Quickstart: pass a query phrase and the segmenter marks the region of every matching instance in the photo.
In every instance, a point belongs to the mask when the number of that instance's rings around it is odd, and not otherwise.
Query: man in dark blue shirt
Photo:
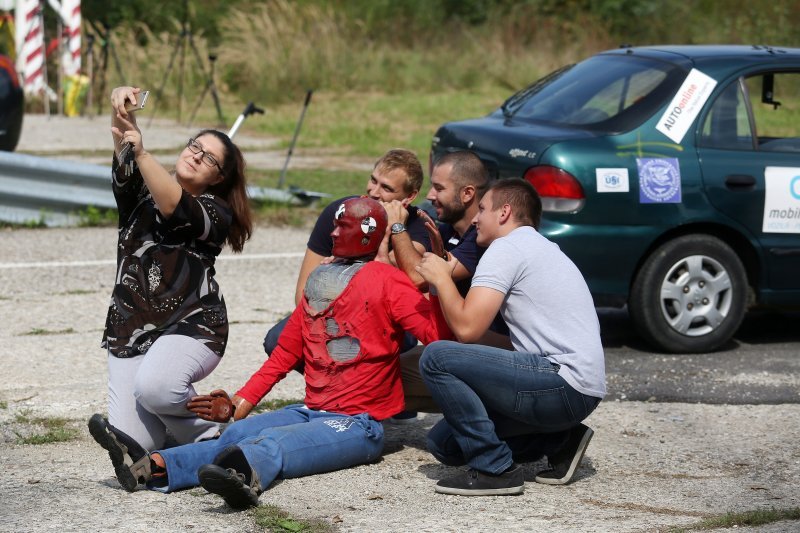
[[[479,260],[485,248],[477,245],[475,229],[471,222],[478,210],[478,203],[489,185],[489,173],[477,154],[467,151],[461,151],[446,154],[436,161],[431,173],[431,187],[426,198],[434,205],[445,250],[458,260],[451,274],[461,294],[466,295]],[[399,202],[383,203],[387,210],[391,232],[391,241],[397,264],[421,290],[427,290],[427,284],[415,269],[423,255],[412,243],[412,237],[403,231],[397,231],[409,218]],[[423,347],[417,347],[401,355],[402,376],[407,411],[438,412],[439,408],[433,401],[420,375],[418,364]],[[503,346],[509,345],[506,330],[501,318],[492,330],[499,335],[489,332],[482,342]]]
[[[376,162],[366,187],[366,196],[381,202],[396,202],[406,214],[406,226],[412,248],[420,255],[430,249],[429,239],[423,220],[418,215],[418,209],[410,204],[416,199],[423,182],[423,170],[418,158],[413,152],[402,149],[391,149]],[[333,222],[335,211],[349,196],[330,203],[318,218],[307,243],[307,247],[297,280],[295,296],[295,305],[300,302],[309,274],[326,258],[332,256],[332,240],[330,235],[334,228]],[[287,316],[267,332],[264,341],[265,353],[270,354],[277,344],[277,340],[288,318]],[[394,264],[394,253],[389,253],[387,260]]]

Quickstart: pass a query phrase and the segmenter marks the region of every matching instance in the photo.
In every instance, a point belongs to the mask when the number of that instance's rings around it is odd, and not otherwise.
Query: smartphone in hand
[[[143,109],[145,105],[149,95],[150,90],[145,90],[136,95],[137,100],[135,104],[126,103],[125,109],[128,113],[136,111]]]

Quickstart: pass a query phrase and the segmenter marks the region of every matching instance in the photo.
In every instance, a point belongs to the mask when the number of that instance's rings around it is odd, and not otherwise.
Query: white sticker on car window
[[[780,167],[765,167],[765,198],[762,231],[766,233],[800,233],[800,168]]]
[[[597,193],[629,192],[629,177],[627,168],[596,168],[596,175]]]
[[[701,110],[716,85],[717,81],[696,69],[692,69],[662,116],[659,120],[656,129],[664,134],[675,143],[680,143],[691,125]]]

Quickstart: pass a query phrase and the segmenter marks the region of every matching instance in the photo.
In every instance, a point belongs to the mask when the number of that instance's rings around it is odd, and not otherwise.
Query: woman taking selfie
[[[229,325],[224,300],[215,278],[215,259],[226,244],[239,253],[253,230],[246,189],[244,157],[227,135],[215,130],[204,130],[190,140],[179,155],[173,172],[168,172],[144,147],[134,112],[127,112],[142,96],[139,88],[119,87],[112,90],[112,133],[115,149],[112,186],[119,212],[119,232],[117,248],[117,271],[102,344],[108,351],[109,392],[108,421],[95,414],[88,427],[100,444],[108,423],[135,439],[148,450],[162,448],[168,432],[181,444],[213,437],[218,433],[218,424],[201,419],[184,407],[187,401],[196,394],[192,384],[208,376],[218,364],[225,349]],[[129,155],[118,161],[121,149],[130,148]]]

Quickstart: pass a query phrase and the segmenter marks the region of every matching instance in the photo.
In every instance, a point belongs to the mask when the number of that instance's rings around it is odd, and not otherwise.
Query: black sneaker
[[[401,411],[388,419],[389,422],[396,425],[404,425],[411,424],[417,421],[418,417],[418,411]]]
[[[151,461],[148,453],[131,437],[109,424],[107,420],[100,414],[95,414],[89,419],[88,428],[93,438],[108,452],[116,473],[118,481],[124,489],[130,492],[135,490],[139,482],[145,483],[151,479],[152,475]]]
[[[569,483],[572,479],[582,459],[590,441],[593,435],[593,430],[583,424],[581,424],[571,430],[567,442],[562,449],[547,459],[551,468],[538,473],[535,478],[535,482],[552,485],[563,485]]]
[[[224,468],[215,464],[209,464],[199,467],[198,474],[201,486],[212,493],[222,496],[225,502],[233,509],[242,510],[258,505],[259,493],[252,483],[248,484],[245,475],[232,468]]]
[[[512,495],[524,493],[524,482],[523,469],[518,465],[513,465],[510,469],[499,475],[488,474],[472,469],[453,477],[439,481],[435,487],[437,493],[467,496]]]

